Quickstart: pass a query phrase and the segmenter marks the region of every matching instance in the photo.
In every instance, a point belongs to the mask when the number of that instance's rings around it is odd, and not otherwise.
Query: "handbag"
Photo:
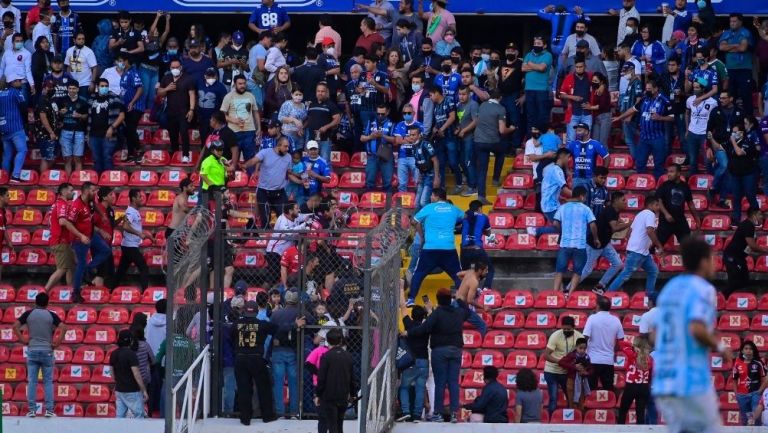
[[[402,337],[398,337],[398,347],[396,355],[396,359],[395,364],[398,371],[403,371],[409,368],[415,364],[415,359],[408,345],[406,338]]]
[[[376,155],[381,160],[386,162],[390,161],[393,155],[392,146],[390,143],[382,143],[377,146]]]

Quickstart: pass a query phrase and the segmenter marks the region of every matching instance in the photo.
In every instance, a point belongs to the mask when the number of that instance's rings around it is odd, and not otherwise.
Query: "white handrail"
[[[368,422],[379,424],[383,418],[385,420],[391,419],[392,413],[391,403],[392,397],[390,388],[391,382],[390,372],[392,367],[392,361],[390,358],[390,348],[382,356],[376,366],[371,372],[367,380],[369,387],[368,405],[366,414],[361,414],[362,422],[366,427],[366,431],[368,431]],[[382,372],[382,379],[377,377]],[[362,430],[363,424],[360,425]]]
[[[187,380],[192,373],[195,367],[207,357],[209,353],[209,345],[206,345],[198,356],[193,362],[183,376],[180,378],[178,383],[173,387],[172,392],[175,393],[179,390],[183,382]]]
[[[172,388],[171,395],[171,403],[174,410],[174,415],[171,420],[171,431],[174,433],[196,433],[200,426],[195,422],[195,418],[200,408],[200,401],[202,397],[203,408],[202,415],[203,420],[207,419],[210,401],[210,358],[209,354],[210,350],[210,346],[206,345],[184,374],[176,385]],[[177,395],[184,386],[182,406],[177,418],[175,411],[177,403]],[[200,370],[196,385],[194,382],[194,373],[197,369],[199,365]]]
[[[369,376],[367,380],[370,385],[374,379],[376,374],[382,369],[388,360],[390,351],[392,349],[387,349],[387,350],[381,357],[381,358],[376,366],[372,371]]]

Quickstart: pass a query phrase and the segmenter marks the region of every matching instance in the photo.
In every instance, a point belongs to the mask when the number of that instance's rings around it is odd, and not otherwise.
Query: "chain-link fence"
[[[323,227],[344,225],[327,219],[347,217],[323,211],[325,205],[309,210],[305,207],[286,209],[277,216],[276,226],[289,229],[268,231],[252,229],[247,218],[239,219],[245,212],[228,213],[220,194],[212,196],[216,216],[209,218],[212,229],[214,219],[223,223],[208,233],[195,233],[203,240],[193,245],[184,241],[169,247],[169,302],[174,286],[176,319],[175,335],[190,336],[190,329],[198,326],[201,313],[210,320],[206,332],[195,334],[201,348],[207,337],[212,346],[211,408],[215,414],[228,415],[238,412],[233,381],[227,376],[231,373],[229,341],[221,335],[222,326],[232,319],[230,312],[235,298],[265,303],[265,316],[269,317],[276,309],[297,309],[297,315],[306,319],[306,326],[287,341],[281,340],[268,351],[277,414],[312,419],[318,415],[313,400],[319,356],[324,350],[326,333],[335,327],[342,328],[346,349],[355,359],[354,375],[363,396],[359,407],[353,405],[347,412],[347,418],[359,418],[364,425],[368,406],[367,396],[368,376],[389,348],[393,360],[396,351],[401,258],[400,251],[407,235],[407,218],[398,206],[381,216],[379,225],[371,229],[328,229]],[[393,419],[377,415],[366,431],[377,433]],[[379,375],[390,374],[391,397],[384,406],[394,406],[395,372],[379,369]]]

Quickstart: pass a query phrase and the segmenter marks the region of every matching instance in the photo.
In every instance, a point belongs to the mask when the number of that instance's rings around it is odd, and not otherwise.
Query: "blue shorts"
[[[57,142],[53,140],[47,139],[38,139],[38,147],[41,155],[41,159],[47,161],[52,161],[56,159],[56,146]]]
[[[573,259],[573,272],[578,275],[580,275],[585,265],[587,258],[587,254],[586,249],[570,248],[562,248],[561,246],[557,256],[555,273],[563,273],[567,271],[569,261]]]
[[[77,157],[82,157],[85,149],[85,131],[76,131],[62,130],[60,136],[59,142],[61,147],[62,157],[69,157],[74,156]]]

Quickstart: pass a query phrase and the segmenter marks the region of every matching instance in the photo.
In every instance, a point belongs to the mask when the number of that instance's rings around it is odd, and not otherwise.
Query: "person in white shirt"
[[[657,311],[656,304],[657,294],[654,293],[650,296],[646,296],[649,310],[641,315],[639,323],[639,336],[641,337],[648,338],[651,332],[654,332],[656,325],[655,325],[658,309]]]
[[[68,72],[77,80],[80,86],[80,96],[87,98],[90,93],[92,93],[94,86],[94,78],[96,75],[97,62],[93,50],[85,45],[86,38],[84,32],[77,32],[74,39],[75,45],[66,50],[64,62]]]
[[[11,0],[0,0],[0,18],[7,12],[11,12],[14,16],[13,27],[13,33],[21,33],[21,11],[17,8],[11,4]]]
[[[587,354],[589,355],[592,364],[593,372],[589,379],[590,389],[597,389],[599,379],[602,389],[609,390],[614,390],[614,359],[618,341],[624,340],[624,333],[621,321],[610,313],[611,303],[609,298],[601,296],[597,298],[597,311],[587,319],[583,333],[588,342]]]
[[[685,136],[686,150],[690,168],[695,169],[698,165],[698,157],[702,150],[707,138],[707,127],[710,115],[718,106],[718,102],[714,98],[710,97],[700,102],[696,103],[697,99],[706,92],[706,85],[702,85],[701,78],[693,82],[693,95],[688,98],[686,102],[686,106],[685,121],[687,125],[687,131]]]
[[[51,42],[49,49],[51,53],[55,53],[55,45],[54,47],[51,31],[51,9],[42,9],[40,12],[40,21],[34,26],[31,39],[33,42],[37,41],[40,36],[46,37],[49,42]]]
[[[540,138],[542,133],[537,126],[531,126],[531,137],[526,141],[524,155],[532,164],[532,172],[534,181],[538,180],[538,167],[541,161],[555,158],[555,153],[550,151],[545,154],[543,151],[543,145],[540,140]]]
[[[623,8],[619,10],[611,9],[608,10],[609,15],[614,16],[619,16],[617,36],[617,45],[621,44],[627,34],[627,20],[631,17],[635,18],[640,22],[640,15],[635,6],[637,0],[623,0],[622,4]]]
[[[268,256],[272,253],[277,254],[279,259],[287,249],[295,244],[296,235],[289,233],[280,233],[280,231],[298,231],[307,229],[306,217],[299,214],[299,207],[297,203],[293,201],[289,201],[283,205],[283,214],[278,217],[274,226],[275,233],[268,243],[266,251]]]
[[[273,46],[267,51],[267,55],[265,63],[265,68],[269,73],[268,80],[272,80],[278,68],[287,64],[286,58],[283,53],[287,45],[287,39],[282,34],[276,34],[273,39]]]
[[[619,290],[624,283],[628,280],[637,269],[641,268],[646,271],[646,293],[649,297],[656,292],[655,286],[659,270],[650,253],[650,247],[655,246],[655,253],[661,256],[663,252],[663,246],[659,241],[656,235],[656,229],[658,225],[658,217],[661,207],[661,199],[652,195],[645,198],[645,209],[636,215],[629,232],[629,238],[626,250],[627,254],[623,270],[614,280],[607,290],[611,292]]]
[[[105,69],[101,74],[100,78],[106,79],[109,83],[109,91],[117,95],[122,95],[122,90],[120,84],[123,74],[125,70],[125,63],[119,60],[115,60],[115,66]]]
[[[117,271],[111,288],[123,283],[126,271],[132,263],[137,266],[142,291],[146,290],[148,286],[148,268],[143,256],[139,248],[143,239],[151,238],[149,234],[142,231],[142,219],[139,210],[138,210],[144,197],[140,189],[131,188],[128,195],[130,202],[126,210],[122,224],[123,234],[123,238],[121,244],[121,256]]]
[[[601,54],[601,51],[598,42],[592,35],[588,33],[588,29],[587,22],[581,19],[574,26],[574,33],[570,34],[566,39],[561,57],[561,61],[565,64],[565,60],[569,57],[574,57],[577,53],[576,45],[579,41],[583,40],[587,42],[592,55],[598,58]]]
[[[34,80],[31,69],[31,53],[24,48],[24,37],[19,33],[13,34],[13,46],[12,50],[6,50],[0,62],[0,79],[5,82],[9,83],[17,79],[22,81],[22,83],[29,85],[30,91],[34,93]]]

